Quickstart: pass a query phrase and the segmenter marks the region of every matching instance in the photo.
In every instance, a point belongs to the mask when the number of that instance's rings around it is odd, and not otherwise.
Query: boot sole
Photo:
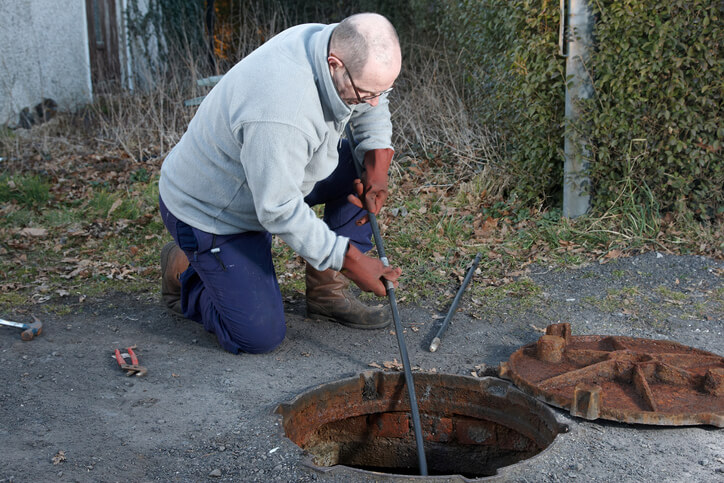
[[[390,325],[391,321],[388,321],[381,323],[373,325],[367,324],[358,324],[341,320],[332,316],[324,315],[325,314],[311,313],[307,312],[306,316],[311,319],[318,320],[322,320],[340,324],[350,328],[361,330],[374,330],[386,328]]]

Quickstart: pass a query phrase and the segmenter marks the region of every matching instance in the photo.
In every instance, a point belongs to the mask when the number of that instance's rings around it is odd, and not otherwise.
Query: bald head
[[[354,73],[360,75],[364,72],[380,73],[384,72],[386,77],[392,76],[393,80],[398,76],[401,68],[401,54],[398,36],[393,25],[384,16],[373,13],[361,13],[346,18],[335,27],[330,40],[330,52],[344,60],[346,66]]]

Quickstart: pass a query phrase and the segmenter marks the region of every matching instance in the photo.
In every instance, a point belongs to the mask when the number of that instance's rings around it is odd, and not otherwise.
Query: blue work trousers
[[[271,251],[272,235],[267,232],[245,232],[229,235],[217,235],[195,228],[176,218],[159,199],[162,220],[170,234],[189,259],[190,266],[181,276],[181,299],[184,316],[204,325],[206,330],[215,334],[221,346],[229,352],[261,353],[271,351],[281,343],[285,336],[286,326],[282,299],[273,264]],[[369,223],[359,226],[355,222],[367,213],[346,200],[353,191],[353,180],[358,177],[348,144],[345,140],[340,146],[338,168],[327,178],[317,183],[305,200],[309,206],[325,204],[323,220],[338,235],[347,236],[363,253],[371,249],[371,229]]]

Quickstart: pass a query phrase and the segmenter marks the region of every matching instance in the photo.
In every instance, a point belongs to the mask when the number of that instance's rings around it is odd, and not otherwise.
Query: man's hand
[[[388,196],[388,173],[394,152],[391,148],[384,149],[376,149],[365,152],[364,169],[360,179],[354,181],[356,195],[352,194],[348,196],[348,201],[361,208],[365,209],[369,212],[377,215],[384,204]],[[361,224],[367,223],[367,217],[364,217],[356,223]]]
[[[362,290],[368,292],[372,292],[379,296],[386,296],[386,290],[383,279],[391,281],[394,287],[398,286],[397,280],[402,272],[400,268],[387,267],[379,260],[365,255],[357,249],[354,245],[350,244],[344,259],[343,266],[341,272],[350,279]]]

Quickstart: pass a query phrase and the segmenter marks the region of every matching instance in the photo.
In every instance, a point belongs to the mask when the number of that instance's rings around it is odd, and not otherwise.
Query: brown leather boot
[[[174,313],[183,316],[181,305],[181,288],[180,275],[189,267],[189,262],[184,252],[173,242],[169,242],[161,249],[161,272],[162,278],[161,287],[162,301],[167,308]]]
[[[383,307],[368,307],[357,299],[348,289],[350,282],[344,275],[337,271],[330,269],[319,271],[306,264],[306,293],[307,315],[312,318],[319,317],[338,322],[349,327],[359,329],[377,329],[387,327],[391,321],[390,312]]]

